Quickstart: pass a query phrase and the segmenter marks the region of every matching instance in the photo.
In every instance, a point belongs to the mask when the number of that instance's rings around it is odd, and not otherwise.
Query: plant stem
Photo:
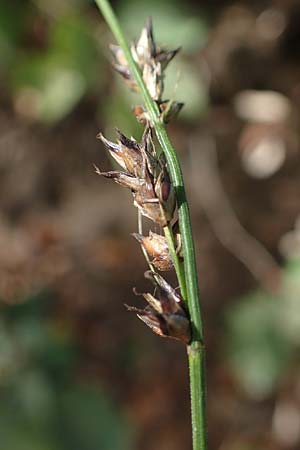
[[[203,343],[203,329],[199,298],[197,271],[189,210],[184,185],[181,168],[177,154],[172,145],[167,134],[164,124],[160,118],[159,106],[152,99],[144,82],[139,68],[133,58],[129,47],[118,21],[108,1],[104,0],[95,0],[112,32],[123,51],[131,73],[138,86],[159,142],[165,154],[171,179],[175,190],[178,206],[179,226],[182,238],[182,244],[184,260],[184,277],[181,264],[176,254],[173,237],[169,228],[165,231],[168,242],[183,296],[187,301],[192,328],[192,340],[188,347],[188,353],[190,377],[193,442],[193,450],[207,450],[206,425],[204,348]]]
[[[178,256],[176,252],[176,249],[174,239],[173,231],[171,225],[169,224],[168,226],[164,227],[164,233],[167,240],[168,245],[170,253],[175,269],[180,288],[181,294],[181,296],[185,299],[187,298],[186,289],[185,275],[184,270],[183,263]]]

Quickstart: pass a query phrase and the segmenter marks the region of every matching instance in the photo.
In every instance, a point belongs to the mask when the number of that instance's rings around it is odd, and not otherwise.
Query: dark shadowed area
[[[96,135],[101,131],[110,139],[115,139],[115,127],[140,141],[142,128],[131,113],[131,106],[140,102],[138,95],[130,93],[110,64],[109,42],[115,42],[92,0],[11,0],[0,3],[0,446],[1,450],[181,450],[191,448],[188,373],[184,345],[154,336],[132,313],[126,311],[125,304],[143,307],[143,298],[134,296],[134,286],[139,293],[150,287],[144,276],[147,266],[138,243],[130,234],[137,231],[137,212],[127,191],[94,173],[93,163],[106,171],[115,166]],[[168,131],[181,160],[190,203],[196,249],[207,351],[209,446],[211,450],[298,450],[300,445],[300,113],[300,3],[296,0],[253,1],[125,0],[112,2],[129,39],[137,37],[148,15],[153,17],[156,40],[169,48],[183,47],[167,70],[166,95],[186,104]]]

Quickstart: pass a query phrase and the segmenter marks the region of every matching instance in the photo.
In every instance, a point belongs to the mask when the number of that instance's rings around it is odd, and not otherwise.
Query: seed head
[[[134,59],[140,68],[145,83],[153,100],[160,101],[163,91],[163,85],[164,71],[169,63],[178,52],[180,48],[170,51],[160,48],[156,46],[154,38],[151,18],[148,18],[139,38],[131,47],[131,52]],[[131,74],[123,50],[118,46],[112,45],[110,46],[114,59],[113,65],[116,71],[121,75],[132,90],[137,91],[138,89],[136,83]]]
[[[134,200],[134,205],[140,210],[142,214],[161,226],[164,227],[172,220],[176,205],[174,190],[169,178],[165,163],[161,160],[157,159],[152,139],[152,133],[149,127],[145,131],[140,145],[133,138],[129,139],[119,131],[117,131],[119,139],[116,144],[108,140],[101,134],[98,135],[109,151],[112,156],[126,172],[120,172],[116,171],[102,172],[97,168],[97,173],[113,180],[119,184],[131,190]]]
[[[144,309],[140,309],[127,306],[128,310],[134,311],[141,320],[155,333],[161,336],[176,339],[188,344],[191,338],[191,333],[190,322],[182,300],[180,296],[176,292],[159,274],[149,271],[145,273],[145,277],[151,280],[156,288],[156,292],[155,296],[150,293],[146,293],[142,294],[148,304]]]
[[[133,235],[137,241],[141,244],[146,251],[150,258],[152,258],[151,262],[155,268],[161,271],[167,271],[172,269],[173,265],[169,250],[166,239],[164,236],[154,233],[150,229],[149,236],[143,236],[137,233],[133,233]]]

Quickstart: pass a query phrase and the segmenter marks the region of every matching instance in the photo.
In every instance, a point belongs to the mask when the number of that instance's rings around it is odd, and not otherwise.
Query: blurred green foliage
[[[294,360],[300,348],[300,265],[299,261],[291,261],[286,266],[283,272],[283,280],[280,292],[277,296],[273,296],[263,291],[259,290],[240,299],[234,308],[230,308],[227,318],[228,334],[226,356],[239,382],[249,396],[259,399],[265,398],[272,393]]]
[[[71,332],[65,323],[59,324],[52,319],[47,312],[49,305],[46,293],[27,299],[24,303],[3,309],[0,325],[0,424],[1,448],[17,450],[94,450],[129,449],[133,437],[130,425],[108,394],[98,386],[88,385],[76,379],[76,366],[79,354]]]
[[[51,124],[60,120],[70,113],[83,96],[104,78],[100,69],[101,54],[87,16],[81,14],[77,4],[70,5],[66,13],[63,7],[57,10],[55,16],[51,16],[49,11],[43,8],[43,4],[13,2],[9,4],[1,2],[0,7],[0,40],[2,77],[8,81],[17,111],[32,120],[36,120]]]
[[[14,54],[17,50],[17,47],[24,27],[23,20],[24,13],[25,7],[20,5],[16,10],[11,3],[7,2],[2,2],[0,5],[0,52],[1,56],[0,63],[0,68],[2,71],[9,66],[12,62]]]
[[[138,96],[132,97],[128,90],[118,88],[118,82],[115,86],[115,101],[103,101],[103,93],[106,83],[106,74],[109,74],[109,61],[103,58],[103,54],[108,55],[107,49],[109,34],[106,28],[102,28],[100,16],[96,8],[92,9],[92,2],[81,0],[55,2],[51,3],[40,0],[23,2],[15,1],[0,3],[0,24],[1,76],[7,86],[16,111],[27,119],[51,125],[58,122],[68,115],[87,94],[94,94],[102,117],[107,118],[107,123],[111,123],[110,116],[121,117],[120,128],[125,117],[129,117],[128,97],[132,104],[139,102]],[[118,13],[130,39],[136,38],[148,14],[153,16],[158,42],[171,48],[182,46],[183,50],[176,62],[169,66],[166,95],[187,103],[181,114],[181,119],[194,120],[207,110],[207,86],[191,59],[204,45],[208,35],[208,26],[204,17],[192,16],[182,2],[160,1],[152,0],[151,2],[127,0],[118,4]],[[133,132],[136,128],[133,119],[127,124]],[[123,114],[123,104],[126,109],[127,114]],[[177,34],[174,38],[174,28]]]
[[[194,15],[184,2],[175,2],[171,0],[127,0],[119,3],[117,11],[128,37],[134,40],[140,32],[142,26],[147,16],[151,16],[155,25],[155,31],[156,41],[162,45],[171,48],[183,47],[185,54],[193,54],[198,50],[204,47],[208,37],[208,25],[205,17],[205,13]]]
[[[21,55],[14,66],[12,81],[13,90],[20,93],[22,89],[31,88],[32,96],[36,101],[35,112],[42,121],[49,122],[58,121],[71,111],[95,80],[97,72],[96,67],[98,59],[95,42],[90,35],[85,21],[79,16],[74,15],[59,18],[49,30],[49,41],[47,51],[42,53],[34,51]]]

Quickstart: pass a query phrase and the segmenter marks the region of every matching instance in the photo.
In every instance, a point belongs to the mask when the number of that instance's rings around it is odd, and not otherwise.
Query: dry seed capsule
[[[150,231],[148,236],[143,236],[134,232],[133,235],[138,241],[145,249],[151,259],[151,263],[153,264],[155,268],[161,271],[167,271],[172,269],[173,265],[169,250],[166,239],[165,237]]]
[[[176,292],[159,274],[149,271],[145,273],[146,277],[152,280],[156,288],[156,292],[155,296],[149,293],[144,293],[143,296],[148,304],[144,309],[139,309],[132,307],[127,307],[130,311],[134,311],[137,315],[146,325],[150,327],[153,332],[161,336],[176,339],[188,344],[191,338],[191,331],[190,322],[182,300]]]
[[[176,204],[176,199],[174,189],[165,166],[164,166],[155,184],[155,192],[159,200],[162,210],[162,214],[164,215],[166,223],[169,223],[173,218],[175,210]]]

